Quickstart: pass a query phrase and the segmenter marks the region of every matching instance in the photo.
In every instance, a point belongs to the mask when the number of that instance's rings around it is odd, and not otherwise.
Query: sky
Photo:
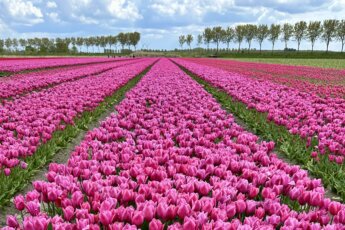
[[[302,20],[345,19],[345,0],[218,0],[93,0],[0,0],[0,38],[13,37],[19,38],[38,37],[57,37],[107,35],[125,32],[138,31],[143,35],[138,48],[161,49],[172,49],[179,48],[178,35],[190,33],[194,35],[195,39],[193,46],[196,47],[196,36],[201,33],[205,27],[214,26],[221,26],[226,27],[244,23],[265,24],[290,22],[291,23]],[[340,50],[340,42],[332,42],[330,46],[331,50]],[[315,45],[315,49],[325,49],[325,44],[320,41]],[[310,49],[310,42],[303,42],[300,49]],[[284,48],[283,42],[278,41],[275,46],[278,50]],[[263,44],[263,49],[271,49],[271,43],[267,41]],[[288,47],[297,48],[296,42],[291,41]],[[258,44],[254,41],[251,47],[258,48]],[[232,43],[230,48],[236,48],[237,44]],[[241,47],[248,47],[244,42]]]

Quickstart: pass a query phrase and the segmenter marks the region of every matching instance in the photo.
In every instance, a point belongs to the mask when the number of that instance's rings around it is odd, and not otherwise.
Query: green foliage
[[[290,23],[287,23],[283,24],[283,25],[281,29],[282,37],[282,41],[286,42],[285,43],[285,48],[289,48],[287,46],[288,41],[290,40],[293,35],[294,31],[294,29],[293,25],[289,24]]]
[[[179,43],[181,48],[183,48],[183,46],[186,41],[185,35],[180,35],[179,38]]]
[[[269,31],[268,38],[272,43],[272,52],[274,49],[274,45],[276,41],[277,40],[278,40],[281,30],[280,29],[280,25],[278,24],[271,24]]]
[[[321,36],[322,38],[326,43],[326,51],[328,52],[329,43],[335,38],[336,33],[336,29],[338,25],[338,20],[324,20],[323,23],[323,32]]]
[[[345,67],[345,59],[306,59],[308,58],[303,59],[287,58],[235,58],[235,60],[253,62],[271,63],[276,64],[283,64],[301,66],[314,66],[322,68],[331,68],[344,69]]]
[[[320,21],[310,21],[307,28],[307,37],[311,43],[312,45],[312,50],[313,52],[315,42],[318,37],[320,37],[322,32],[323,28]]]

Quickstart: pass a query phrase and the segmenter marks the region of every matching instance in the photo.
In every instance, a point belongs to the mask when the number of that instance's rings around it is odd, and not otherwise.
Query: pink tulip
[[[338,202],[334,202],[334,201],[330,203],[328,207],[328,211],[334,216],[335,215],[337,215],[341,208],[341,204]]]
[[[33,216],[37,216],[39,214],[40,210],[40,206],[38,201],[30,201],[26,204],[26,208],[29,213]]]
[[[164,227],[161,221],[157,219],[153,219],[150,221],[149,228],[151,230],[163,230]]]
[[[10,227],[14,228],[18,228],[19,226],[18,220],[17,220],[16,216],[14,216],[10,215],[6,217],[6,224]]]
[[[9,168],[5,168],[4,171],[5,176],[9,176],[11,174],[11,170]]]
[[[25,208],[25,201],[23,196],[21,195],[19,195],[15,197],[14,200],[14,204],[16,209],[20,211],[23,211]]]
[[[69,221],[73,218],[74,214],[74,208],[71,206],[69,206],[65,208],[64,207],[63,212],[65,220]]]
[[[183,230],[192,230],[197,229],[196,226],[195,220],[191,218],[186,217],[184,220],[183,226]]]
[[[99,217],[101,223],[106,226],[110,225],[113,221],[114,215],[112,211],[108,210],[104,210],[100,212]]]
[[[143,213],[139,211],[135,211],[132,217],[132,223],[137,226],[141,226],[142,225],[144,221],[144,217]]]
[[[178,207],[177,212],[177,216],[178,214],[179,218],[184,219],[185,217],[190,215],[191,211],[191,206],[190,208],[189,204],[180,204]]]
[[[155,209],[153,205],[148,204],[146,205],[145,205],[143,210],[142,210],[144,217],[144,218],[146,221],[150,221],[154,218],[155,214]]]
[[[73,193],[72,196],[72,202],[75,207],[76,207],[80,206],[83,202],[84,197],[82,193],[79,191],[77,191]]]

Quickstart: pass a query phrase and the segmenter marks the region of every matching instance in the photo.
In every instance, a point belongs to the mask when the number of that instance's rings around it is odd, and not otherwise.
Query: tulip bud
[[[67,206],[67,207],[63,209],[64,216],[65,220],[69,221],[73,218],[74,214],[74,208],[71,206]]]
[[[137,226],[141,226],[143,224],[144,220],[144,216],[142,212],[140,211],[135,211],[132,217],[132,224],[133,224]]]
[[[149,225],[149,230],[163,230],[164,226],[161,222],[161,221],[156,219],[152,219],[152,220]]]
[[[38,201],[30,201],[26,204],[26,208],[29,213],[33,216],[37,216],[39,214],[40,210],[40,205]]]
[[[196,224],[194,219],[193,218],[189,218],[187,217],[184,219],[183,228],[181,229],[186,230],[192,230],[196,229]]]
[[[333,202],[330,203],[328,207],[329,212],[334,216],[335,215],[337,215],[341,208],[341,203],[333,201]]]
[[[17,210],[22,211],[25,209],[25,201],[23,196],[21,195],[19,195],[15,197],[14,200],[14,204]]]
[[[5,168],[4,171],[5,176],[9,176],[11,174],[11,170],[9,168]]]
[[[114,217],[114,213],[112,211],[106,210],[102,210],[99,215],[99,219],[102,224],[106,226],[110,225],[112,222]]]
[[[8,216],[7,216],[6,220],[6,224],[10,227],[14,228],[18,228],[19,226],[19,224],[16,217],[11,215],[10,215]]]
[[[187,216],[189,216],[191,211],[191,206],[190,208],[189,204],[183,203],[185,204],[181,204],[178,206],[177,213],[179,217],[179,218],[183,219]]]

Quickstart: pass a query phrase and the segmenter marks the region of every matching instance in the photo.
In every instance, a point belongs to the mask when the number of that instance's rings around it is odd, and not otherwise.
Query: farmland
[[[294,65],[299,66],[312,66],[325,68],[329,68],[344,69],[345,67],[345,60],[343,59],[309,59],[283,58],[239,58],[238,61],[253,62],[267,63],[278,64]]]
[[[340,68],[325,69],[317,67],[282,65],[219,59],[191,58],[53,58],[45,60],[41,58],[12,60],[1,61],[0,72],[9,73],[0,79],[0,225],[8,229],[345,229],[345,223],[345,105],[344,70]],[[54,155],[65,154],[64,162],[54,162]],[[72,142],[76,142],[72,149],[67,148]]]

